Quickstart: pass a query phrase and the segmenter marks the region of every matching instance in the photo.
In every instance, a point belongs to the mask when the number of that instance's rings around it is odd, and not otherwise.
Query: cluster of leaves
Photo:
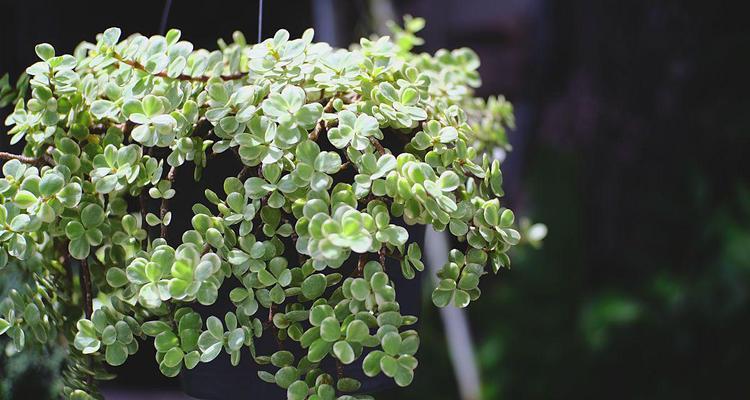
[[[12,294],[0,304],[0,331],[13,337],[12,351],[20,351],[30,343],[51,343],[61,334],[72,343],[67,395],[80,400],[98,396],[90,378],[106,379],[101,362],[119,366],[138,349],[138,338],[153,337],[160,370],[168,377],[214,359],[225,351],[236,365],[244,347],[261,366],[260,377],[287,390],[289,399],[362,399],[359,381],[322,367],[324,359],[334,359],[339,366],[358,363],[368,377],[384,374],[403,387],[413,380],[419,341],[414,316],[402,315],[392,277],[398,272],[410,279],[423,269],[422,252],[403,225],[432,225],[457,237],[468,248],[452,251],[433,296],[434,304],[464,307],[480,296],[479,277],[511,265],[506,252],[521,240],[511,211],[501,206],[502,178],[499,161],[482,154],[482,150],[507,147],[505,128],[513,122],[510,105],[502,100],[476,101],[472,90],[479,85],[478,58],[471,50],[439,51],[435,56],[411,52],[424,21],[410,18],[390,37],[363,39],[349,51],[314,42],[312,29],[293,40],[284,29],[262,43],[251,45],[237,32],[232,43],[219,42],[219,50],[195,49],[173,29],[164,36],[122,38],[119,28],[108,29],[93,43],[82,43],[73,55],[57,55],[48,43],[35,47],[40,60],[27,69],[29,92],[19,98],[7,121],[13,142],[26,141],[23,155],[0,154],[5,161],[0,182],[0,269],[10,260],[28,268],[35,290]],[[193,205],[192,229],[182,233],[181,243],[168,243],[169,200],[179,197],[173,186],[177,168],[192,168],[196,180],[212,157],[236,157],[244,168],[223,181],[224,194],[206,190],[206,203]],[[229,296],[236,308],[222,317],[201,318],[190,305],[216,303],[221,285],[235,285]],[[268,355],[256,353],[255,340],[267,333],[302,349],[302,358],[284,349]],[[398,259],[402,271],[385,271],[386,258]],[[0,81],[3,100],[14,93],[5,81]],[[58,289],[44,282],[68,279],[71,284]],[[300,259],[285,258],[285,249],[296,249]],[[86,314],[60,313],[73,305]],[[159,237],[153,237],[152,226],[161,226]]]

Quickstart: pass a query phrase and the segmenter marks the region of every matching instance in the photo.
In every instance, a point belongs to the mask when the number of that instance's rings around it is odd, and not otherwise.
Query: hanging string
[[[259,5],[258,24],[258,28],[257,43],[261,43],[262,33],[263,12],[263,0],[259,0]]]
[[[166,32],[167,24],[172,2],[172,0],[165,0],[164,6],[161,19],[159,33],[163,36]],[[257,38],[257,42],[260,43],[262,38],[263,10],[263,0],[259,0],[258,26]]]
[[[166,32],[167,25],[168,21],[168,16],[171,8],[172,0],[165,0],[165,2],[161,19],[159,33],[163,36]]]

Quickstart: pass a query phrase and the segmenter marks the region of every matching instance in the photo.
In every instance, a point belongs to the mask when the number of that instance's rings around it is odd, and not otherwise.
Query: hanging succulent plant
[[[7,121],[13,143],[26,141],[22,156],[1,152],[3,177],[0,181],[0,268],[11,263],[28,272],[28,284],[0,302],[0,332],[13,338],[12,350],[58,342],[58,336],[67,336],[70,344],[65,394],[78,400],[99,396],[91,380],[109,378],[101,362],[119,366],[138,350],[138,338],[153,337],[160,369],[168,377],[227,353],[236,365],[244,348],[262,368],[260,378],[287,390],[289,399],[358,399],[359,381],[322,368],[321,361],[332,358],[339,364],[360,364],[366,376],[386,375],[402,386],[410,385],[417,365],[418,333],[409,328],[417,318],[401,314],[392,276],[399,273],[410,279],[423,269],[422,252],[403,225],[430,225],[467,243],[463,250],[452,250],[432,297],[435,305],[464,307],[480,296],[479,277],[510,265],[507,251],[521,239],[511,210],[504,208],[500,162],[486,155],[497,147],[508,149],[504,128],[513,124],[512,106],[500,97],[485,102],[472,96],[479,84],[478,57],[470,50],[439,51],[433,55],[412,53],[424,20],[408,18],[393,38],[363,39],[349,51],[314,42],[312,29],[293,40],[285,30],[254,46],[237,32],[232,43],[219,42],[219,50],[194,49],[175,29],[162,36],[132,35],[123,39],[118,28],[109,28],[92,43],[82,43],[72,55],[58,55],[48,43],[35,47],[40,60],[26,70],[29,78],[13,90],[6,79],[0,82],[0,101],[16,103]],[[202,174],[207,164],[220,157],[236,158],[241,165],[235,175],[223,178],[223,193],[206,190],[206,202],[193,205],[192,229],[182,232],[180,241],[169,242],[170,204],[181,197],[173,186],[179,169],[192,170],[196,181],[218,178]],[[215,303],[221,286],[233,282],[229,297],[236,308],[226,314],[203,318],[191,307]],[[255,352],[256,339],[269,334],[303,350],[302,358],[285,349],[266,355]],[[398,259],[402,270],[385,270],[386,258]],[[284,250],[293,248],[301,257],[286,258]],[[356,266],[346,271],[342,264],[353,258]],[[71,276],[79,267],[80,280]]]

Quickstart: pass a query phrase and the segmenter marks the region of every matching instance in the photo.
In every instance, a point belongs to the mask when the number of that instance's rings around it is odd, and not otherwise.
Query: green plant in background
[[[153,337],[160,370],[168,377],[212,360],[225,351],[236,366],[245,347],[262,370],[258,376],[287,390],[289,399],[370,398],[357,393],[361,382],[321,367],[321,361],[332,357],[338,365],[358,363],[368,377],[384,374],[402,387],[411,384],[417,364],[418,332],[409,328],[417,318],[402,314],[391,277],[398,272],[411,279],[422,269],[421,250],[402,225],[428,225],[449,232],[467,245],[465,250],[454,249],[432,297],[435,305],[464,307],[480,296],[479,277],[511,265],[506,252],[521,240],[511,211],[501,206],[502,178],[499,160],[492,161],[484,150],[507,146],[504,127],[512,123],[512,107],[500,97],[485,102],[472,96],[479,83],[477,56],[470,50],[440,51],[434,55],[412,53],[424,20],[408,18],[393,38],[363,39],[349,51],[314,42],[312,29],[293,40],[284,29],[260,44],[250,45],[240,33],[214,51],[195,49],[173,29],[164,36],[122,38],[119,28],[108,29],[93,43],[82,43],[72,55],[58,55],[48,43],[35,47],[40,60],[26,70],[31,79],[13,90],[6,79],[0,82],[0,100],[15,99],[15,109],[7,119],[13,144],[25,140],[24,154],[1,153],[3,177],[0,181],[0,269],[10,263],[22,270],[23,284],[0,302],[0,333],[9,336],[8,353],[68,343],[64,395],[77,399],[98,398],[94,380],[112,378],[103,365],[122,365],[139,347],[139,338]],[[191,226],[177,243],[169,243],[170,202],[180,198],[173,186],[178,169],[192,169],[195,180],[206,179],[202,172],[211,159],[234,156],[242,165],[236,175],[224,178],[222,194],[206,190],[206,203],[192,206]],[[227,281],[238,282],[229,295],[236,310],[203,319],[190,306],[213,304]],[[307,352],[301,359],[282,349],[269,355],[255,353],[255,341],[264,334],[295,343]],[[399,259],[401,271],[385,270],[385,258]],[[295,249],[302,257],[285,258],[285,249]],[[357,266],[347,269],[343,264],[352,258]]]

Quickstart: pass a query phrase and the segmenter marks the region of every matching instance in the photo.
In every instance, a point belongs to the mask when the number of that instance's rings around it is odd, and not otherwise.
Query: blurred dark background
[[[750,181],[750,111],[750,25],[741,9],[727,2],[691,1],[412,0],[392,2],[355,0],[288,1],[266,0],[263,32],[266,37],[282,27],[298,36],[309,25],[317,28],[319,38],[341,46],[381,28],[382,10],[398,16],[407,13],[427,18],[424,51],[467,46],[476,50],[482,59],[480,95],[504,94],[515,104],[518,127],[511,136],[514,149],[505,164],[507,203],[524,214],[549,226],[549,234],[542,249],[516,251],[513,269],[483,281],[483,297],[468,310],[480,368],[483,399],[711,399],[746,398],[750,392]],[[100,2],[39,0],[34,2],[0,0],[0,70],[14,78],[35,60],[33,46],[49,41],[59,52],[70,52],[80,40],[89,40],[109,26],[120,26],[124,32],[158,33],[163,1]],[[168,22],[198,47],[214,48],[216,37],[229,38],[236,28],[255,38],[258,1],[212,1],[207,3],[174,0]],[[439,315],[425,300],[419,368],[413,386],[383,396],[390,399],[459,399]],[[23,389],[55,375],[44,368],[55,358],[9,360],[0,354],[0,397],[26,399]],[[115,399],[122,390],[178,390],[178,381],[161,378],[147,344],[110,387]],[[1,135],[0,148],[7,149],[7,137]]]

